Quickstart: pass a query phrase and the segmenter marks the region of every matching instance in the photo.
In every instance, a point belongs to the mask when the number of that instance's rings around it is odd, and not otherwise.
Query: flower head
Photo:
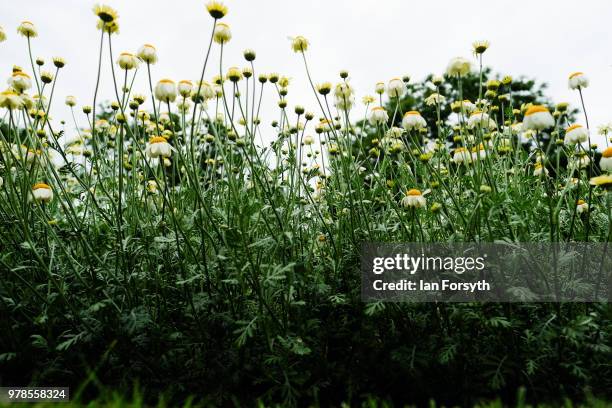
[[[172,149],[171,145],[167,142],[166,138],[159,136],[155,136],[150,138],[149,143],[146,149],[148,156],[152,158],[166,158],[170,157],[172,153]]]
[[[145,45],[141,46],[137,53],[138,58],[139,58],[143,61],[148,64],[154,64],[156,63],[158,59],[156,49],[153,45],[149,44],[143,44]]]
[[[419,208],[426,207],[426,199],[423,195],[420,190],[416,189],[410,189],[405,192],[405,196],[402,198],[401,203],[404,207]]]
[[[286,88],[289,86],[289,82],[291,82],[291,80],[290,78],[283,75],[278,80],[278,85],[282,88]]]
[[[536,162],[534,166],[534,171],[533,173],[534,177],[548,176],[549,172],[542,164],[541,162]]]
[[[425,99],[425,101],[426,105],[430,106],[434,106],[439,105],[445,102],[446,98],[442,95],[436,92],[437,93],[433,93]]]
[[[277,83],[279,80],[279,74],[277,73],[271,73],[268,75],[270,83]]]
[[[548,128],[553,127],[555,122],[553,117],[549,111],[545,106],[539,105],[533,105],[527,109],[524,115],[523,124],[523,129],[539,130],[543,130]]]
[[[243,55],[245,59],[246,60],[250,62],[254,61],[256,57],[256,52],[252,49],[246,49],[245,51],[244,49]]]
[[[389,116],[387,112],[383,107],[378,106],[373,108],[370,114],[369,119],[370,124],[375,125],[382,125],[388,122]]]
[[[140,105],[142,105],[146,99],[145,95],[141,94],[134,94],[133,99]]]
[[[467,100],[459,101],[455,101],[451,103],[451,110],[456,113],[465,113],[469,114],[474,111],[475,111],[476,107],[472,102],[466,99]]]
[[[8,83],[14,89],[19,92],[23,92],[31,88],[32,84],[31,80],[29,75],[22,71],[17,71],[12,74],[11,78],[9,78]]]
[[[175,84],[173,80],[167,79],[162,79],[156,85],[154,94],[157,99],[163,102],[174,102],[176,98],[177,94],[177,89]]]
[[[39,202],[45,203],[49,203],[53,198],[53,192],[51,188],[48,184],[42,183],[38,183],[33,185],[32,190],[32,199]]]
[[[228,10],[227,8],[222,2],[213,0],[214,1],[211,1],[206,4],[206,8],[209,14],[215,19],[221,19],[227,14]]]
[[[489,42],[485,40],[486,41],[476,41],[472,43],[472,48],[475,55],[482,54],[489,48],[490,44]]]
[[[196,103],[198,103],[214,98],[216,95],[215,91],[211,85],[206,81],[196,82],[191,95],[192,100]]]
[[[11,90],[7,90],[0,93],[0,108],[5,108],[11,110],[17,109],[22,107],[24,103],[23,99],[15,92]]]
[[[297,36],[293,38],[291,38],[292,44],[292,48],[294,52],[303,52],[307,51],[309,44],[308,40],[305,37],[301,36]]]
[[[65,102],[67,106],[72,107],[73,107],[76,105],[77,101],[75,97],[70,95],[68,96],[66,96]]]
[[[472,161],[472,156],[468,150],[464,147],[459,147],[454,150],[452,159],[454,163],[459,164],[470,164]]]
[[[97,4],[93,8],[94,13],[102,22],[107,23],[112,23],[118,19],[118,13],[112,8],[110,6]]]
[[[119,33],[119,25],[117,21],[116,20],[111,22],[106,23],[102,20],[98,20],[97,27],[97,29],[102,30],[103,30],[109,34],[114,34]]]
[[[589,79],[585,76],[583,72],[575,72],[571,74],[570,75],[568,79],[568,84],[569,88],[573,90],[580,89],[588,87],[589,83]]]
[[[2,42],[6,40],[6,33],[4,31],[3,27],[0,26],[0,42]]]
[[[53,63],[56,68],[62,68],[64,67],[66,63],[64,59],[60,57],[53,57]]]
[[[574,124],[565,129],[565,138],[564,140],[565,144],[575,144],[585,142],[589,139],[589,134],[588,130],[579,124]]]
[[[425,119],[421,115],[418,111],[409,111],[404,114],[402,121],[402,125],[404,129],[409,130],[414,130],[412,129],[418,130],[427,126]]]
[[[315,129],[318,133],[323,132],[331,132],[334,127],[333,123],[326,119],[321,119],[319,123],[317,124]]]
[[[600,167],[602,171],[608,171],[606,172],[612,173],[612,147],[608,147],[607,149],[602,152],[602,157],[600,160]]]
[[[366,95],[362,98],[362,102],[364,105],[368,105],[374,102],[375,100],[376,99],[372,96],[370,95]]]
[[[324,82],[316,85],[316,88],[319,94],[324,95],[324,96],[330,93],[331,92],[332,84],[329,82]]]
[[[432,84],[437,87],[441,85],[444,81],[444,79],[442,76],[434,75],[431,79]]]
[[[42,71],[40,74],[41,80],[43,83],[48,84],[52,82],[54,77],[53,73],[52,73],[48,71]]]
[[[354,91],[348,82],[342,82],[337,84],[334,90],[335,102],[338,109],[345,110],[350,110],[354,102]]]
[[[471,114],[468,120],[468,126],[471,128],[485,128],[485,129],[490,127],[490,118],[488,114],[479,110],[474,110]]]
[[[399,78],[394,78],[389,81],[389,82],[387,86],[387,92],[390,97],[399,98],[403,96],[405,92],[406,88],[406,86],[404,82]]]
[[[139,61],[137,57],[132,54],[127,52],[122,52],[124,53],[121,53],[117,61],[117,63],[121,69],[128,70],[135,69],[138,65]]]
[[[228,42],[232,38],[231,31],[229,25],[225,24],[226,23],[217,22],[214,30],[213,37],[215,42],[219,44],[223,44]]]
[[[577,169],[586,168],[591,162],[591,161],[590,157],[586,154],[582,152],[576,154],[569,160],[568,165],[571,169]]]
[[[382,82],[377,82],[375,85],[375,93],[379,94],[380,95],[384,94],[385,90],[385,84]]]
[[[594,177],[589,180],[589,183],[594,186],[612,186],[612,175],[608,174],[606,175],[602,175]]]
[[[243,73],[242,72],[239,68],[235,67],[230,67],[227,72],[226,77],[232,82],[236,82],[240,81],[243,77]]]
[[[17,27],[17,32],[23,36],[28,38],[32,38],[37,37],[38,33],[33,23],[29,21],[24,21]]]
[[[486,88],[489,90],[493,91],[497,91],[501,85],[501,82],[497,80],[493,79],[491,79],[486,82]]]
[[[193,89],[193,84],[191,81],[187,80],[180,80],[178,84],[178,91],[180,95],[184,98],[186,98],[190,96]]]
[[[461,57],[454,57],[449,63],[447,67],[446,74],[451,77],[462,77],[466,75],[470,72],[471,66],[470,62],[466,59]]]
[[[580,199],[576,201],[576,212],[579,214],[581,214],[585,212],[588,212],[589,208],[589,205],[584,200]]]
[[[475,162],[486,157],[487,155],[487,151],[483,143],[481,143],[478,145],[473,147],[472,150],[472,162]]]

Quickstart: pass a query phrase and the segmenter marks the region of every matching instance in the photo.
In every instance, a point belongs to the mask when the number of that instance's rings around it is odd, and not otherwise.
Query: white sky
[[[548,94],[557,102],[566,101],[578,107],[578,93],[567,89],[567,75],[575,71],[585,71],[592,85],[584,91],[591,128],[612,121],[612,111],[609,99],[612,94],[612,31],[610,22],[612,4],[609,0],[565,1],[514,1],[470,0],[459,1],[343,0],[239,0],[226,0],[229,12],[224,21],[232,27],[233,38],[226,47],[224,70],[231,65],[243,66],[242,51],[248,47],[257,51],[256,72],[277,72],[293,78],[288,97],[290,105],[300,104],[317,113],[317,105],[309,88],[300,56],[291,51],[288,36],[303,35],[311,42],[308,57],[315,82],[337,81],[339,69],[348,69],[359,101],[364,94],[373,94],[374,83],[407,74],[420,79],[429,73],[442,74],[451,56],[471,57],[471,42],[485,38],[492,43],[485,55],[485,63],[497,71],[515,76],[523,74],[550,84]],[[16,28],[23,19],[31,20],[39,30],[39,37],[33,40],[33,55],[44,57],[50,70],[52,56],[63,56],[68,63],[60,73],[51,115],[57,120],[70,118],[64,102],[65,95],[76,95],[79,106],[92,103],[95,81],[99,36],[91,9],[95,2],[88,0],[0,0],[0,24],[8,35],[7,41],[0,44],[0,81],[9,77],[13,63],[30,70],[25,39],[16,34]],[[102,0],[118,10],[121,33],[113,39],[115,58],[122,51],[135,52],[144,42],[157,46],[160,61],[153,68],[154,81],[166,77],[176,80],[198,79],[213,21],[205,11],[205,0]],[[106,48],[100,100],[112,98],[108,53]],[[265,125],[278,117],[269,87],[267,108],[260,117]],[[217,46],[207,69],[207,78],[219,73]],[[141,70],[134,90],[147,94],[145,70]],[[80,125],[84,123],[84,117],[78,109]]]

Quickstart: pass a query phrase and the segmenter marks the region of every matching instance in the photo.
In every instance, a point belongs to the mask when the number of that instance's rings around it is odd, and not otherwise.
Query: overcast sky
[[[308,54],[315,82],[337,81],[339,69],[348,69],[359,100],[364,94],[372,94],[376,82],[407,74],[422,79],[429,73],[442,74],[451,56],[463,56],[472,59],[471,44],[474,40],[488,40],[492,45],[485,55],[485,64],[504,74],[530,76],[549,84],[549,94],[555,102],[566,101],[578,107],[578,94],[567,89],[567,76],[573,71],[584,71],[589,77],[592,85],[584,92],[592,129],[612,120],[612,67],[611,32],[612,2],[607,0],[561,1],[479,1],[324,0],[228,0],[229,13],[224,20],[232,27],[233,38],[226,48],[225,68],[232,65],[243,66],[242,51],[250,47],[257,51],[256,72],[280,72],[294,79],[288,97],[290,107],[298,103],[316,112],[316,102],[308,87],[301,58],[290,50],[289,36],[302,35],[308,38],[311,44]],[[29,69],[25,39],[17,35],[16,28],[23,19],[31,20],[39,30],[39,37],[33,40],[33,53],[50,61],[53,56],[63,56],[68,63],[60,73],[52,113],[56,120],[68,118],[68,109],[63,102],[66,95],[76,95],[79,105],[91,104],[94,90],[99,37],[92,9],[94,0],[22,0],[18,2],[2,0],[0,4],[0,23],[9,39],[0,45],[0,73],[7,79],[14,63]],[[103,2],[118,9],[121,33],[113,39],[115,57],[122,51],[135,52],[144,42],[157,46],[160,60],[153,68],[154,81],[166,77],[176,80],[198,78],[212,21],[206,12],[204,0],[111,0]],[[105,68],[101,90],[102,99],[112,98],[106,49],[104,57]],[[206,78],[219,72],[216,46]],[[146,92],[145,71],[140,70],[135,91]],[[278,113],[268,111],[260,116],[266,124],[276,118]]]

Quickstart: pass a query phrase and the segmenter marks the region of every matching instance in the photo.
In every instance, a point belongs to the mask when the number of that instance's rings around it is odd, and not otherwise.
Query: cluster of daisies
[[[419,146],[418,139],[410,138],[411,150],[402,135],[420,134],[426,137],[430,134],[426,121],[417,110],[405,112],[401,122],[402,128],[388,127],[390,115],[381,104],[370,109],[368,119],[370,124],[378,128],[384,135],[383,139],[373,138],[370,153],[375,157],[379,156],[381,146],[387,153],[394,154],[407,150],[421,161],[429,161],[436,152],[443,151],[450,157],[445,162],[468,166],[479,162],[495,154],[501,155],[509,153],[517,143],[532,146],[536,161],[533,165],[533,176],[544,177],[550,174],[544,163],[549,160],[540,145],[541,134],[545,132],[558,145],[565,145],[569,157],[568,170],[590,169],[593,174],[592,159],[597,146],[591,143],[589,129],[578,123],[562,126],[563,120],[568,118],[568,103],[559,103],[552,114],[546,106],[527,104],[512,110],[512,118],[502,118],[503,125],[493,118],[500,110],[499,106],[493,106],[489,100],[496,99],[504,106],[511,106],[511,93],[498,93],[504,87],[509,90],[512,78],[507,76],[500,80],[490,80],[483,84],[485,89],[484,97],[474,103],[468,100],[453,101],[450,105],[452,110],[457,116],[457,123],[451,126],[455,134],[452,142],[429,139]],[[608,147],[609,126],[602,126],[598,132],[606,138],[606,145],[598,164],[603,174],[589,179],[592,186],[608,186],[612,184],[612,147]],[[393,101],[399,102],[405,91],[410,77],[392,78],[387,84],[380,82],[375,85],[375,92],[380,96],[387,92],[393,106]],[[460,80],[471,72],[471,62],[464,57],[452,58],[447,67],[446,76]],[[400,202],[407,207],[424,207],[426,203],[419,190],[412,188],[407,190]],[[578,91],[582,101],[582,90],[590,85],[588,79],[583,72],[574,72],[568,78],[568,88]],[[447,99],[437,91],[425,98],[426,105],[440,107]],[[489,48],[489,42],[473,43],[474,54],[481,56]],[[448,174],[443,159],[430,167],[441,174]],[[578,200],[577,213],[583,213],[589,206],[583,200]],[[445,78],[433,76],[432,84],[437,90]],[[376,98],[363,99],[366,104],[373,103]],[[487,191],[491,188],[483,184],[480,191]],[[570,179],[574,184],[577,179]]]
[[[374,162],[374,175],[382,152],[394,154],[407,152],[411,159],[427,163],[440,174],[448,174],[447,165],[478,168],[478,163],[511,152],[519,141],[533,144],[536,162],[533,166],[533,177],[548,177],[547,156],[539,146],[541,133],[545,132],[567,147],[570,154],[570,167],[579,170],[593,167],[593,154],[588,126],[568,123],[562,127],[562,119],[567,118],[568,104],[558,104],[552,113],[546,106],[528,104],[512,110],[512,118],[503,118],[504,110],[490,103],[493,99],[512,107],[511,76],[481,84],[483,96],[474,102],[462,98],[450,103],[456,122],[433,124],[452,129],[453,141],[433,139],[427,122],[419,111],[388,112],[383,105],[383,94],[387,95],[390,105],[399,106],[411,77],[405,76],[377,83],[374,88],[375,95],[362,98],[367,110],[367,122],[378,132],[366,154]],[[62,153],[67,157],[91,158],[94,154],[91,147],[96,138],[109,141],[108,147],[115,147],[115,139],[123,146],[123,130],[129,131],[129,119],[145,131],[132,140],[127,153],[120,150],[120,159],[128,171],[140,160],[147,160],[147,166],[171,166],[174,152],[186,154],[186,146],[177,146],[171,103],[182,118],[183,141],[200,145],[216,141],[204,119],[217,123],[230,141],[241,147],[258,132],[259,119],[254,113],[255,95],[249,124],[248,110],[234,123],[234,117],[218,111],[228,112],[228,98],[240,98],[237,83],[254,77],[255,50],[245,50],[243,56],[250,66],[229,68],[224,76],[214,76],[211,81],[204,80],[204,70],[199,80],[174,80],[165,78],[152,85],[150,68],[158,62],[157,50],[152,44],[144,44],[134,53],[122,51],[114,62],[126,75],[144,65],[149,76],[152,113],[142,107],[148,97],[125,88],[110,105],[112,112],[110,120],[96,117],[96,106],[82,106],[90,127],[85,129],[79,128],[79,137],[67,143]],[[304,134],[305,124],[299,120],[313,121],[316,115],[296,105],[297,125],[291,125],[286,114],[289,79],[277,74],[259,74],[252,83],[272,84],[279,98],[278,104],[285,118],[271,124],[286,142],[295,134],[297,139],[279,151],[284,155],[292,155],[304,174],[318,176],[317,192],[322,193],[329,170],[325,162],[332,167],[336,157],[343,157],[352,147],[341,135],[358,134],[349,120],[349,113],[355,105],[355,92],[348,79],[348,72],[342,70],[339,83],[323,82],[315,84],[311,80],[305,55],[309,48],[309,41],[300,35],[291,39],[291,50],[303,56],[309,80],[323,116],[313,124],[321,150],[315,147],[315,137]],[[28,145],[1,140],[0,151],[18,164],[49,163],[49,140],[58,143],[48,117],[50,107],[44,92],[50,88],[49,100],[53,97],[54,80],[65,63],[62,58],[53,58],[54,72],[43,70],[45,62],[37,58],[38,71],[32,66],[34,79],[20,67],[14,67],[6,90],[0,93],[0,107],[8,110],[10,125],[21,111],[27,112],[23,125],[39,136]],[[211,40],[222,47],[233,38],[229,25],[220,21],[227,13],[226,5],[212,0],[205,7],[215,22]],[[118,12],[105,5],[95,5],[98,29],[109,37],[119,32]],[[603,174],[589,180],[593,186],[606,186],[612,184],[612,148],[606,147],[598,164]],[[469,59],[458,57],[451,60],[446,69],[446,78],[460,81],[473,70]],[[427,206],[425,194],[415,188],[407,188],[399,203],[406,207],[419,208]],[[36,182],[32,188],[31,198],[46,204],[53,199],[53,190],[46,182]],[[426,98],[425,104],[439,108],[447,99],[439,91],[445,77],[432,77],[432,84],[438,90]],[[569,75],[568,86],[580,94],[590,83],[583,72]],[[33,23],[24,20],[16,31],[29,42],[39,34]],[[490,45],[485,40],[473,43],[473,53],[481,59]],[[75,96],[67,96],[64,103],[73,110],[77,103]],[[209,116],[205,105],[210,101],[216,101],[215,113]],[[222,165],[223,160],[208,156],[206,164]],[[588,210],[588,202],[579,202],[577,212]],[[394,127],[396,115],[401,115],[401,127]],[[147,180],[150,189],[156,191],[156,181]],[[4,31],[0,28],[0,42],[6,39]],[[226,83],[231,85],[231,96],[227,96]],[[36,178],[45,175],[43,170],[34,173]],[[610,129],[602,128],[601,133],[607,136]],[[336,110],[332,114],[328,97]],[[302,161],[303,153],[311,162]],[[491,188],[483,184],[481,191]],[[29,95],[35,84],[35,94]],[[138,159],[130,161],[130,154]],[[73,177],[69,183],[77,184]],[[185,137],[189,128],[190,138]]]
[[[451,102],[450,107],[457,117],[457,122],[453,124],[434,124],[452,128],[455,135],[452,142],[431,139],[427,122],[420,112],[412,110],[402,114],[401,128],[393,126],[401,99],[406,94],[410,76],[392,78],[388,83],[378,82],[374,89],[378,97],[366,96],[362,101],[368,107],[378,99],[379,105],[369,109],[367,120],[384,137],[372,139],[369,155],[376,160],[381,156],[381,149],[390,154],[405,152],[421,161],[430,161],[436,153],[445,152],[446,157],[437,155],[438,161],[432,164],[430,168],[443,175],[448,173],[446,163],[470,166],[496,155],[509,154],[518,143],[532,148],[534,160],[533,174],[536,178],[550,175],[545,163],[549,160],[540,143],[544,133],[558,145],[566,145],[569,158],[568,171],[588,169],[593,173],[593,157],[597,146],[591,143],[589,129],[580,124],[568,124],[568,103],[559,103],[553,112],[543,105],[526,104],[512,110],[512,117],[504,119],[505,107],[512,106],[511,84],[513,80],[509,75],[500,80],[490,80],[485,83],[483,97],[474,102],[464,99]],[[340,76],[344,81],[334,87],[329,81],[316,86],[316,90],[324,99],[333,89],[334,105],[338,111],[350,111],[354,103],[354,91],[346,79],[348,74],[341,71]],[[612,182],[610,163],[612,148],[606,146],[598,165],[603,174],[589,179],[592,186],[609,186]],[[455,57],[449,63],[446,70],[446,77],[461,82],[472,70],[471,63],[467,58]],[[407,207],[426,207],[425,193],[415,188],[409,188],[400,202]],[[330,121],[332,114],[328,109],[329,117],[322,118],[316,129],[318,133],[324,133],[331,141],[338,138],[337,131],[343,126]],[[447,98],[438,91],[445,77],[433,76],[432,83],[437,90],[425,99],[426,105],[440,107]],[[570,89],[578,91],[582,101],[582,90],[590,84],[584,72],[574,72],[567,78]],[[303,54],[308,49],[308,42],[302,37],[295,37],[292,50]],[[473,43],[473,53],[480,58],[490,46],[485,40]],[[329,144],[327,151],[332,158],[341,154],[341,149],[335,144]],[[390,106],[397,105],[395,112],[388,112],[383,105],[382,96],[387,93]],[[606,137],[606,145],[609,143],[607,127],[602,127],[599,132]],[[490,191],[490,186],[482,185],[481,191]],[[502,104],[502,108],[492,104],[493,99]],[[578,211],[583,213],[585,205],[579,204]],[[499,124],[497,112],[503,115]]]

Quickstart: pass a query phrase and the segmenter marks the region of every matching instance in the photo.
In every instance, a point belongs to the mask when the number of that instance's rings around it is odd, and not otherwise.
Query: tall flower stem
[[[28,52],[33,74],[37,88],[38,94],[41,95],[41,88],[36,71],[32,54],[31,45],[31,40],[29,34],[27,37]],[[42,102],[42,98],[39,98],[39,104],[43,103]]]
[[[480,100],[482,97],[483,74],[483,64],[482,53],[480,53],[479,56],[479,92],[478,99]]]
[[[193,138],[194,135],[195,125],[196,109],[198,104],[200,91],[201,93],[202,82],[204,78],[206,68],[208,61],[213,40],[216,23],[217,19],[215,18],[213,22],[213,26],[205,58],[199,81],[197,90],[195,94],[196,96],[192,113],[191,127],[190,134],[190,138]]]
[[[148,80],[149,88],[151,96],[152,103],[154,115],[157,135],[161,135],[159,124],[159,118],[157,112],[157,107],[155,102],[155,98],[152,83],[151,72],[150,68],[150,64],[151,63],[147,62],[147,68]]]
[[[121,123],[118,136],[118,154],[119,158],[115,161],[118,167],[118,190],[117,207],[116,211],[117,215],[116,229],[117,233],[117,249],[116,266],[118,270],[121,266],[121,263],[123,256],[123,188],[124,177],[123,172],[123,139],[124,125]],[[108,39],[110,63],[115,95],[124,120],[127,119],[123,110],[123,104],[118,92],[117,83],[114,67],[112,44],[112,37],[109,32]],[[127,70],[125,70],[124,83],[123,88],[127,87]]]
[[[578,87],[578,90],[585,119],[587,130],[589,132],[588,137],[588,152],[587,156],[589,159],[589,164],[590,176],[593,176],[594,171],[593,166],[594,157],[591,157],[593,150],[592,151],[591,140],[590,129],[587,112],[585,106],[582,90],[582,87]],[[586,212],[586,226],[585,241],[588,242],[590,233],[590,210]],[[587,205],[590,207],[592,204],[592,192],[593,188],[589,184],[589,192],[587,200]]]
[[[104,32],[104,28],[102,28],[100,41],[98,61],[97,76],[93,100],[92,109],[91,131],[92,137],[92,144],[94,149],[93,156],[93,164],[90,169],[88,180],[91,185],[91,181],[92,173],[95,167],[96,174],[100,175],[100,170],[98,160],[99,153],[97,141],[96,126],[96,113],[97,99],[101,75],[102,56],[103,50]]]

